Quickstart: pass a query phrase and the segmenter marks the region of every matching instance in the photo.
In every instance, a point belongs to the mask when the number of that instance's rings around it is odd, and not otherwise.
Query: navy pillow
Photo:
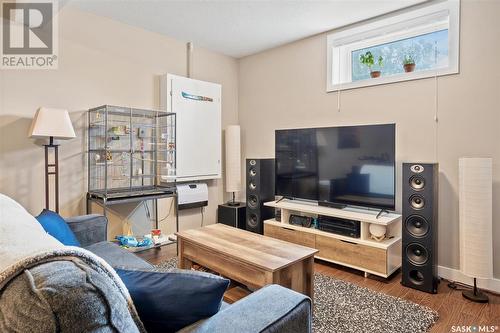
[[[140,318],[148,332],[174,332],[200,320],[212,316],[219,311],[224,293],[229,285],[229,280],[218,276],[202,272],[178,270],[167,272],[160,272],[122,269],[115,269],[129,291]]]
[[[46,232],[55,238],[63,244],[67,246],[81,246],[79,242],[74,234],[64,219],[60,215],[55,212],[45,209],[36,218]]]

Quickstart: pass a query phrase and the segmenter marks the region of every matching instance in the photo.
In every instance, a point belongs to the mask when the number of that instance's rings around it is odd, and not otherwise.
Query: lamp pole
[[[49,144],[44,145],[45,149],[45,195],[46,209],[50,210],[50,195],[49,176],[53,175],[55,182],[55,210],[58,214],[59,210],[59,188],[58,155],[58,144],[54,144],[54,137],[50,135],[49,140]],[[54,150],[54,162],[49,164],[49,150]]]

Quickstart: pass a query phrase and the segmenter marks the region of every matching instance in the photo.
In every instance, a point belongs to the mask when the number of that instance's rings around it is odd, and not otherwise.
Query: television
[[[320,205],[335,206],[344,206],[348,205],[393,210],[395,209],[395,124],[312,128],[276,130],[275,135],[275,183],[276,195],[292,199],[300,199],[317,201]]]

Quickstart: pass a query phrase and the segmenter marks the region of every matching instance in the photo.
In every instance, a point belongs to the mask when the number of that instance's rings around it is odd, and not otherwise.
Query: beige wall
[[[492,60],[500,51],[500,24],[497,17],[500,12],[500,1],[469,1],[462,1],[461,20],[460,57],[460,74],[438,78],[438,103],[439,123],[434,122],[435,79],[428,79],[356,89],[341,92],[341,111],[337,112],[337,93],[326,93],[326,34],[322,34],[255,55],[240,59],[239,88],[239,117],[243,135],[244,157],[274,157],[274,129],[284,128],[330,126],[349,124],[397,123],[397,158],[399,167],[397,177],[397,210],[401,208],[401,161],[438,161],[440,166],[439,229],[439,264],[451,268],[459,268],[458,220],[458,158],[464,156],[492,156],[494,161],[494,235],[500,235],[500,109],[500,69]],[[500,278],[500,238],[494,237],[495,276]]]
[[[0,72],[0,191],[15,198],[33,214],[38,214],[44,206],[43,149],[27,136],[31,119],[39,106],[45,106],[68,109],[71,113],[77,135],[76,139],[62,143],[60,150],[60,189],[61,211],[63,216],[85,213],[86,171],[85,138],[85,109],[104,104],[109,104],[150,108],[159,107],[159,75],[166,73],[186,75],[186,43],[129,26],[66,6],[59,13],[59,70],[44,70],[4,70]],[[238,64],[235,59],[199,48],[195,44],[193,64],[193,78],[222,83],[222,125],[237,124],[238,93]],[[122,220],[128,217],[137,233],[146,232],[150,227],[146,220],[143,208],[133,211],[136,205],[113,207],[113,217],[109,234],[113,236],[122,232]],[[222,180],[209,181],[209,206],[205,211],[205,223],[214,223],[217,205],[224,200]],[[200,210],[182,211],[180,222],[183,228],[199,226],[201,219]],[[162,229],[172,232],[174,212],[162,225]],[[160,217],[164,217],[170,205],[168,200],[162,200]]]
[[[438,78],[439,124],[434,123],[435,81],[428,79],[341,92],[341,112],[337,112],[337,93],[325,93],[326,71],[326,34],[322,34],[236,61],[232,58],[195,47],[193,78],[221,83],[223,87],[223,127],[240,122],[243,132],[243,157],[274,157],[274,130],[278,128],[397,122],[397,161],[438,161],[440,165],[440,243],[439,264],[458,269],[458,158],[462,156],[492,156],[494,160],[494,202],[498,202],[500,193],[500,72],[493,59],[500,51],[498,40],[500,29],[496,13],[500,12],[499,1],[462,1],[460,74]],[[0,191],[15,198],[35,215],[43,208],[43,150],[37,142],[27,138],[28,128],[35,111],[40,105],[70,109],[78,138],[61,144],[61,206],[63,216],[85,213],[84,199],[86,188],[85,124],[84,109],[103,104],[129,105],[139,107],[157,107],[159,103],[158,75],[168,72],[185,75],[185,43],[66,7],[59,16],[60,44],[59,70],[51,71],[0,71]],[[110,236],[123,232],[122,218],[128,220],[138,234],[149,229],[142,207],[134,211],[135,204],[114,208]],[[222,180],[209,182],[210,204],[205,213],[205,223],[214,223],[217,204],[224,200]],[[199,210],[181,212],[181,228],[196,227],[201,221]],[[495,276],[500,277],[500,241],[495,236]],[[494,235],[500,234],[500,204],[494,207]],[[159,217],[165,217],[170,206],[169,200],[163,200]],[[163,229],[170,232],[173,226],[173,213],[162,225]],[[400,171],[397,177],[399,211],[401,176]]]

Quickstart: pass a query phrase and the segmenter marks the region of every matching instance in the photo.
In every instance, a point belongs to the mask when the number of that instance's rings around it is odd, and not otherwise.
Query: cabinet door
[[[369,246],[343,241],[335,238],[318,235],[316,235],[316,248],[320,251],[317,254],[318,257],[353,266],[361,270],[366,269],[383,274],[387,274],[387,253],[385,250]]]
[[[280,227],[268,224],[264,224],[264,235],[293,243],[304,246],[315,248],[315,235],[310,233],[304,232],[298,231],[300,230],[289,229],[285,227]]]
[[[177,76],[169,75],[171,87],[171,110],[176,113],[176,175],[177,180],[188,180],[220,178],[221,172],[221,85]]]

